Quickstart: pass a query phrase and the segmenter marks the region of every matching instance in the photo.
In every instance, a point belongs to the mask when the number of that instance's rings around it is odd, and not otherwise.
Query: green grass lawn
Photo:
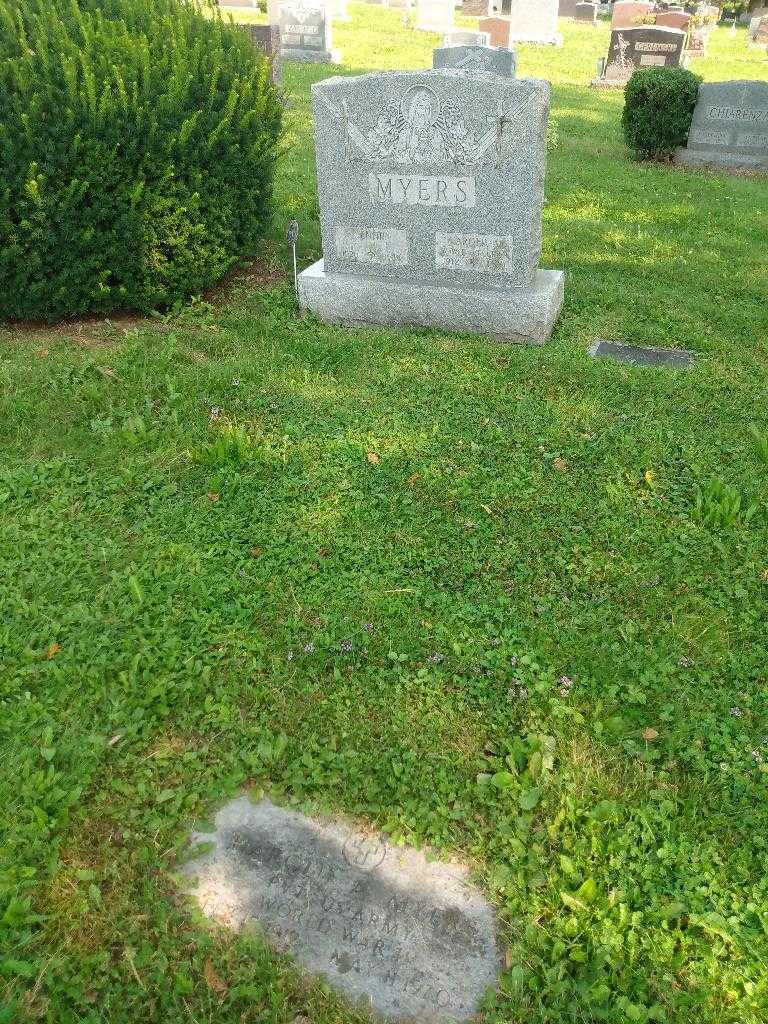
[[[246,784],[301,806],[326,807],[374,823],[397,841],[424,844],[466,858],[498,907],[509,969],[483,1011],[486,1024],[599,1021],[761,1024],[768,1011],[768,180],[632,164],[620,136],[621,95],[587,88],[609,30],[563,23],[564,48],[520,47],[520,74],[548,77],[554,87],[542,265],[567,270],[566,303],[551,344],[538,350],[425,331],[343,330],[296,317],[281,238],[290,217],[299,218],[302,265],[320,255],[309,99],[309,83],[340,69],[286,65],[291,149],[281,168],[275,223],[261,258],[276,279],[269,288],[236,284],[227,300],[133,327],[119,321],[56,330],[0,329],[0,808],[0,1022],[231,1022],[349,1024],[365,1017],[249,936],[238,937],[200,921],[177,897],[173,874],[189,825]],[[401,13],[352,3],[353,21],[336,29],[344,73],[428,65],[435,37],[401,29]],[[598,338],[694,349],[700,357],[690,372],[635,368],[589,359],[586,348]],[[720,28],[696,69],[707,78],[768,78],[768,58]]]

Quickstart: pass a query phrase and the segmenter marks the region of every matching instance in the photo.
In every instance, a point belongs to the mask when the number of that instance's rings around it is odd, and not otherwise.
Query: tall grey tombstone
[[[327,5],[321,0],[284,0],[279,7],[281,42],[281,51],[283,60],[309,62],[340,63],[340,52],[332,50],[332,36],[331,17]]]
[[[635,28],[612,30],[610,40],[608,56],[603,75],[592,82],[593,86],[604,87],[623,87],[636,70],[643,67],[658,66],[676,66],[681,64],[687,35],[684,31],[671,28],[648,26],[643,26]]]
[[[768,82],[750,81],[731,81],[701,84],[686,147],[678,150],[675,157],[677,163],[692,165],[708,164],[728,168],[768,168]]]
[[[575,18],[575,9],[577,0],[559,0],[558,9],[558,16],[562,18]]]
[[[516,55],[513,50],[486,46],[463,45],[437,48],[433,51],[433,69],[452,69],[464,72],[483,72],[514,79],[516,71]]]
[[[510,0],[508,16],[510,20],[510,42],[527,42],[554,45],[562,45],[562,37],[558,31],[558,0]],[[506,4],[502,13],[506,13]]]
[[[497,339],[543,343],[549,338],[563,301],[564,273],[539,269],[550,88],[541,80],[505,78],[485,72],[442,70],[379,73],[350,78],[331,78],[312,86],[323,259],[299,275],[299,303],[328,322],[352,325],[425,326],[487,335]]]

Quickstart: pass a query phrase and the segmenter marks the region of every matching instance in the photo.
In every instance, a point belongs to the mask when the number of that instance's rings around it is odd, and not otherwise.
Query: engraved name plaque
[[[389,1019],[414,1018],[434,1024],[466,1020],[476,1012],[485,990],[495,982],[500,969],[493,911],[459,866],[428,861],[422,852],[405,848],[390,848],[381,837],[360,833],[344,822],[322,822],[276,806],[266,799],[255,805],[245,796],[225,806],[217,815],[215,833],[193,835],[193,842],[206,844],[202,856],[187,863],[183,873],[195,881],[194,893],[205,914],[237,930],[252,922],[276,946],[292,954],[299,963],[357,1001]]]

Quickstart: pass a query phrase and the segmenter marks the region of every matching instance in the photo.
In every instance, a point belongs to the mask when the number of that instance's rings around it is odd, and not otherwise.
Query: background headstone
[[[593,81],[593,85],[623,87],[637,68],[656,66],[677,66],[681,64],[686,37],[686,33],[675,29],[649,26],[612,31],[603,78]]]
[[[471,884],[465,867],[427,860],[423,852],[408,848],[390,848],[382,837],[363,833],[340,821],[319,821],[263,800],[255,805],[242,796],[217,812],[214,832],[193,834],[192,840],[202,853],[182,868],[205,915],[236,930],[253,923],[271,943],[290,954],[313,975],[322,975],[336,989],[390,1021],[417,1019],[425,1024],[466,1021],[475,1014],[486,990],[494,984],[501,969],[494,912],[480,892]]]
[[[636,28],[638,23],[636,19],[653,12],[655,5],[651,2],[641,2],[641,0],[617,0],[613,7],[611,27],[615,29]]]
[[[446,34],[443,40],[443,47],[469,46],[474,47],[486,47],[490,46],[490,37],[488,33],[482,32],[475,32],[464,30],[456,30]]]
[[[462,12],[465,16],[480,17],[486,17],[489,12],[489,0],[463,0],[462,7]]]
[[[284,60],[327,63],[340,61],[340,53],[332,50],[332,39],[331,19],[325,4],[314,0],[284,0],[280,5],[281,54]]]
[[[449,68],[460,71],[477,71],[490,73],[514,79],[516,68],[516,52],[507,49],[484,46],[454,46],[434,49],[433,54],[433,65],[434,69]]]
[[[558,32],[558,0],[511,0],[509,11],[510,25],[510,42],[529,42],[554,45],[562,45],[562,38]]]
[[[579,2],[575,8],[575,19],[578,21],[596,24],[597,20],[597,4],[588,2]]]
[[[453,29],[455,9],[453,0],[417,0],[416,15],[416,29],[444,34]]]
[[[575,18],[575,8],[578,0],[559,0],[558,9],[558,16],[562,18]]]
[[[272,81],[278,85],[282,83],[282,70],[280,32],[279,25],[265,25],[243,24],[238,27],[248,35],[255,48],[261,50],[271,60],[272,74]]]
[[[665,12],[659,12],[656,16],[656,25],[659,27],[667,27],[687,31],[691,19],[691,15],[683,11],[669,11]]]
[[[563,273],[539,270],[549,99],[549,84],[540,80],[504,78],[484,72],[439,71],[392,72],[324,80],[313,86],[318,188],[324,259],[299,275],[300,302],[327,321],[352,325],[370,323],[429,326],[484,334],[502,339],[544,342],[549,337],[562,302]]]
[[[491,47],[510,48],[510,23],[507,19],[496,17],[488,17],[480,20],[478,26],[479,30],[488,34],[490,38]]]
[[[686,147],[676,151],[676,162],[686,164],[709,164],[735,168],[768,168],[768,82],[748,81],[729,82],[703,83],[700,88]]]

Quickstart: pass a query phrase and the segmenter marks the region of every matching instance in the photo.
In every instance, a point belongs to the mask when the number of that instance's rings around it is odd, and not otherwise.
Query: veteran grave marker
[[[692,165],[705,164],[731,168],[768,168],[768,83],[756,81],[701,83],[686,146],[677,150],[675,158],[676,163]]]
[[[460,865],[428,861],[422,852],[405,847],[391,848],[382,837],[357,831],[344,821],[320,821],[262,800],[256,805],[245,796],[226,805],[216,816],[214,833],[194,833],[192,842],[206,850],[182,868],[205,915],[235,930],[254,924],[275,946],[292,954],[300,966],[320,976],[345,995],[389,1020],[414,1019],[430,1024],[465,1021],[476,1013],[485,991],[495,983],[501,968],[494,912]]]
[[[391,72],[325,80],[313,86],[318,187],[324,258],[299,277],[301,304],[330,322],[354,325],[370,323],[431,326],[480,333],[501,339],[544,342],[550,335],[563,298],[563,272],[539,270],[550,89],[546,82],[532,79],[516,80],[482,72],[439,69],[425,72]]]
[[[511,78],[515,78],[516,58],[514,51],[486,46],[465,46],[440,47],[433,51],[433,65],[434,69],[449,68],[459,71],[473,71],[484,72]]]

